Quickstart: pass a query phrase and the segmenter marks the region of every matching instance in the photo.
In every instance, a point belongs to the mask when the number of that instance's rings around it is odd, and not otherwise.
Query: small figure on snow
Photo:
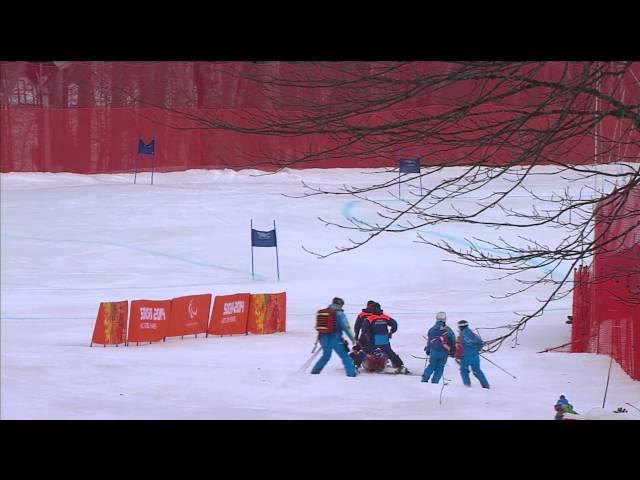
[[[555,411],[556,411],[555,420],[563,420],[566,413],[575,414],[579,414],[574,409],[572,403],[571,405],[564,395],[560,395],[560,396],[554,407]]]
[[[480,354],[483,344],[481,337],[472,331],[469,327],[469,323],[465,320],[460,320],[458,323],[459,333],[456,344],[456,350],[455,357],[460,366],[460,372],[464,385],[470,387],[471,383],[469,373],[469,366],[474,375],[479,381],[483,388],[490,389],[489,384],[484,374],[480,368]]]
[[[433,373],[433,377],[431,383],[438,383],[443,374],[446,363],[449,356],[453,357],[455,353],[456,343],[455,335],[452,329],[446,325],[446,312],[438,312],[435,325],[428,330],[427,343],[424,350],[429,358],[429,365],[425,368],[422,378],[422,382],[428,382]]]
[[[359,369],[367,359],[368,354],[364,350],[360,342],[356,340],[356,343],[352,346],[352,350],[349,354],[356,368]]]

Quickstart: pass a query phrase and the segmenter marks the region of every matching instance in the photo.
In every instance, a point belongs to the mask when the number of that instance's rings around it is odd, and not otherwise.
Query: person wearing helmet
[[[402,359],[392,349],[390,343],[390,339],[397,330],[398,326],[396,320],[385,314],[381,308],[380,304],[376,302],[370,308],[371,314],[366,317],[363,326],[362,335],[366,334],[370,340],[373,349],[380,349],[386,354],[395,369],[395,373],[402,373],[407,374],[411,372],[404,366]]]
[[[471,383],[469,373],[470,367],[474,375],[479,381],[483,388],[490,389],[489,384],[484,374],[480,368],[480,354],[483,344],[482,338],[470,329],[468,321],[461,319],[458,323],[459,333],[456,344],[456,361],[459,362],[461,375],[464,385],[470,387]]]
[[[555,420],[561,420],[565,419],[565,413],[575,414],[579,414],[574,410],[573,406],[564,395],[560,395],[560,396],[554,407],[555,411],[556,411]]]
[[[429,364],[425,369],[422,376],[422,382],[428,382],[433,373],[433,377],[431,383],[438,383],[444,372],[447,360],[449,356],[454,356],[455,352],[456,342],[455,335],[452,329],[446,325],[446,312],[438,312],[436,316],[436,322],[434,326],[429,329],[427,336],[427,344],[424,349],[429,359]]]
[[[319,374],[328,362],[334,350],[337,353],[343,363],[347,376],[355,377],[357,373],[353,362],[349,354],[349,349],[347,343],[342,336],[342,331],[348,336],[352,343],[355,343],[355,337],[348,322],[343,310],[344,300],[339,297],[334,297],[331,304],[325,309],[318,311],[318,319],[322,318],[321,326],[316,326],[318,332],[318,340],[321,345],[323,351],[322,355],[311,370],[311,374]]]
[[[369,300],[366,307],[357,316],[354,326],[354,330],[356,342],[359,344],[359,349],[364,351],[366,353],[372,353],[373,349],[372,343],[365,329],[364,329],[366,318],[372,314],[372,308],[376,303],[375,301]]]
[[[354,330],[356,342],[353,347],[351,353],[349,354],[356,368],[359,369],[367,359],[368,355],[373,353],[374,348],[367,332],[364,327],[366,322],[366,318],[372,313],[371,309],[376,302],[370,299],[365,307],[357,316],[354,326]]]

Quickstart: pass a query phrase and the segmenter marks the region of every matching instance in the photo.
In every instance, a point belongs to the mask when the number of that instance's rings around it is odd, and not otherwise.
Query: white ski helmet
[[[446,322],[446,319],[447,317],[445,312],[442,311],[437,313],[436,318],[437,321],[441,321]]]

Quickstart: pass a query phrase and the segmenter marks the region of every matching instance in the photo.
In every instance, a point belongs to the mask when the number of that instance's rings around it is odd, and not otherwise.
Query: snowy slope
[[[255,171],[189,171],[154,175],[154,186],[148,185],[149,175],[139,175],[135,186],[130,175],[93,175],[17,173],[1,174],[1,419],[553,419],[555,400],[564,393],[580,413],[602,405],[610,358],[591,354],[535,353],[568,342],[571,328],[564,322],[571,309],[570,296],[553,304],[542,318],[533,320],[519,338],[518,347],[508,344],[489,358],[518,378],[514,379],[484,360],[481,365],[493,388],[464,388],[454,362],[446,366],[447,386],[420,383],[419,376],[363,375],[348,379],[335,355],[320,376],[298,372],[311,353],[315,338],[314,313],[337,295],[346,299],[345,309],[351,324],[368,299],[375,299],[400,324],[392,346],[412,371],[421,372],[425,362],[410,355],[423,355],[424,336],[439,310],[447,311],[450,325],[464,317],[488,339],[514,318],[513,313],[534,309],[542,290],[509,299],[490,298],[514,288],[513,280],[491,281],[495,274],[450,263],[442,252],[416,243],[412,233],[383,236],[355,251],[318,260],[300,247],[326,252],[358,235],[322,225],[316,217],[339,222],[352,216],[371,220],[377,218],[373,207],[345,195],[293,199],[281,195],[303,193],[300,181],[330,187],[371,182],[371,176],[354,169],[287,171],[264,176]],[[287,291],[287,332],[275,335],[169,339],[165,343],[125,348],[88,348],[100,301],[166,299],[189,294],[265,293]],[[626,407],[630,418],[640,419],[628,402],[640,408],[640,383],[632,380],[614,362],[605,410]],[[255,249],[256,279],[251,279],[250,218],[257,229],[268,230],[277,222],[281,279],[277,282],[274,249]],[[496,238],[505,232],[447,224],[421,233],[462,245],[464,235]],[[569,183],[558,176],[533,177],[530,184],[542,193],[561,190]],[[513,208],[526,208],[532,201],[523,192],[513,199]],[[476,203],[482,192],[461,200],[460,207]],[[562,233],[546,230],[537,233],[548,240]],[[390,192],[378,192],[373,198],[392,200]]]

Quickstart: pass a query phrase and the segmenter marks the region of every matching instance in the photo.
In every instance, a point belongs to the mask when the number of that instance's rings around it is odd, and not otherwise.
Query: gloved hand
[[[389,339],[391,339],[393,334],[394,333],[389,333]]]

